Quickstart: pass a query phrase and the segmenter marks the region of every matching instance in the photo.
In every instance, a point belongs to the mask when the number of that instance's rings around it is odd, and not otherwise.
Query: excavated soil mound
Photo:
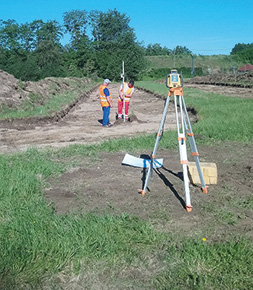
[[[64,92],[69,91],[75,90],[81,94],[82,92],[81,88],[85,87],[91,80],[87,78],[77,78],[73,77],[67,78],[54,78],[52,77],[46,78],[37,82],[30,82],[32,81],[23,82],[17,79],[12,75],[0,69],[0,106],[17,107],[21,105],[23,101],[28,100],[35,95],[37,96],[38,103],[33,101],[33,105],[39,105],[43,104],[50,95],[60,94]]]
[[[19,81],[18,79],[17,79],[12,75],[2,70],[0,70],[0,105],[4,104],[9,107],[15,106],[21,104],[21,103],[24,99],[28,99],[28,95],[29,93],[20,88]]]
[[[232,96],[244,98],[253,98],[253,73],[242,73],[235,75],[223,75],[219,74],[206,76],[197,76],[192,79],[187,80],[185,83],[185,87],[196,88],[206,92],[221,94],[227,96]]]
[[[239,87],[252,88],[253,86],[253,73],[242,73],[238,74],[217,74],[205,76],[197,76],[192,79],[188,80],[187,83],[204,84],[217,85],[230,86]]]

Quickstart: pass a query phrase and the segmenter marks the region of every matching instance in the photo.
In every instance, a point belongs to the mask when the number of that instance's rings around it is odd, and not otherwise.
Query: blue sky
[[[119,12],[124,13],[130,18],[130,25],[134,30],[138,40],[145,45],[158,43],[171,49],[175,48],[178,45],[187,47],[195,54],[209,55],[216,54],[229,54],[236,43],[253,43],[253,0],[174,0],[138,1],[130,0],[126,1],[120,0],[14,0],[0,0],[0,19],[4,20],[13,19],[20,24],[40,19],[44,21],[56,20],[63,25],[63,14],[72,10],[85,10],[88,12],[95,9],[103,12],[116,8]],[[69,41],[66,37],[64,41]]]

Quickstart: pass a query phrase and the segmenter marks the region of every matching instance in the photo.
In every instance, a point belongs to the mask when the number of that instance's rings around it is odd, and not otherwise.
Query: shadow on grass
[[[154,170],[156,173],[162,180],[166,186],[170,188],[174,195],[179,201],[183,207],[185,209],[186,209],[186,205],[184,200],[182,198],[178,193],[171,182],[167,179],[167,177],[159,170],[161,169],[154,169]],[[182,172],[174,173],[173,171],[169,170],[164,167],[161,168],[163,169],[177,177],[183,180],[183,177]]]
[[[153,168],[154,172],[160,177],[166,186],[170,188],[174,195],[179,201],[183,207],[185,209],[186,209],[186,205],[184,200],[182,198],[178,193],[171,182],[169,181],[165,175],[161,172],[159,168]],[[181,172],[176,173],[162,166],[161,168],[171,174],[175,176],[183,181],[183,173]],[[145,183],[147,175],[147,170],[145,167],[142,171],[142,179],[141,177],[142,184],[142,188],[144,188]],[[140,155],[140,159],[141,158],[150,160],[151,159],[149,155],[145,154]],[[147,189],[150,193],[150,190],[147,186]],[[152,173],[151,171],[151,175],[152,177]]]

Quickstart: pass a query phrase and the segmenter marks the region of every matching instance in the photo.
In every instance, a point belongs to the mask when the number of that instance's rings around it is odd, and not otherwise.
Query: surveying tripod
[[[187,135],[191,150],[198,172],[203,192],[207,194],[207,187],[205,183],[199,159],[199,155],[196,144],[189,117],[185,103],[183,94],[182,83],[183,82],[182,77],[176,70],[172,70],[170,74],[166,77],[166,86],[170,88],[168,94],[165,104],[163,113],[161,121],[157,135],[153,151],[151,155],[151,159],[147,174],[145,180],[144,186],[142,190],[140,190],[141,194],[145,195],[148,184],[149,179],[153,172],[154,164],[155,157],[159,142],[161,139],[171,96],[175,97],[174,98],[175,112],[177,128],[179,149],[180,157],[180,163],[182,164],[184,185],[185,197],[185,203],[187,212],[191,212],[192,208],[190,194],[188,173],[187,166],[188,163],[187,154],[185,131]],[[178,111],[178,106],[179,108],[179,114]]]

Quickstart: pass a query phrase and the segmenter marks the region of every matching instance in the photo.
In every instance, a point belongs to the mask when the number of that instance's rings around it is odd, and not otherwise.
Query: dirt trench
[[[150,93],[137,89],[136,90],[130,104],[130,121],[122,122],[116,120],[118,89],[120,84],[111,84],[110,88],[113,98],[114,104],[111,110],[110,117],[110,122],[114,125],[110,128],[105,128],[101,126],[102,112],[98,95],[98,90],[93,91],[69,111],[63,118],[59,118],[58,121],[52,120],[46,122],[34,119],[34,123],[28,122],[23,122],[16,126],[2,126],[0,130],[1,139],[0,140],[0,153],[7,153],[25,150],[30,147],[35,146],[39,148],[43,148],[47,146],[58,148],[72,144],[92,144],[113,138],[117,138],[125,136],[135,136],[139,134],[150,133],[155,133],[158,129],[163,111],[164,103],[163,99]],[[171,128],[175,128],[176,124],[174,112],[174,103],[169,106],[168,116],[166,122],[165,129]]]
[[[122,122],[116,121],[117,106],[117,102],[119,83],[110,84],[110,89],[113,97],[114,105],[111,110],[110,121],[113,125],[111,128],[103,128],[101,124],[102,116],[102,112],[99,101],[97,88],[90,92],[81,96],[77,103],[72,104],[52,117],[46,118],[34,118],[10,121],[1,121],[0,134],[0,153],[7,153],[23,151],[30,147],[36,147],[41,148],[48,147],[58,148],[73,144],[92,144],[113,138],[119,138],[125,136],[135,136],[139,134],[152,133],[157,132],[162,115],[164,106],[164,101],[161,97],[150,92],[141,90],[137,88],[131,101],[129,113],[131,122]],[[234,96],[248,98],[253,98],[253,89],[226,87],[198,84],[185,84],[185,87],[194,88],[209,92],[222,94],[229,97]],[[174,108],[174,104],[170,103],[164,130],[171,128],[176,128],[176,124]],[[191,114],[190,116],[192,121],[198,118]]]

